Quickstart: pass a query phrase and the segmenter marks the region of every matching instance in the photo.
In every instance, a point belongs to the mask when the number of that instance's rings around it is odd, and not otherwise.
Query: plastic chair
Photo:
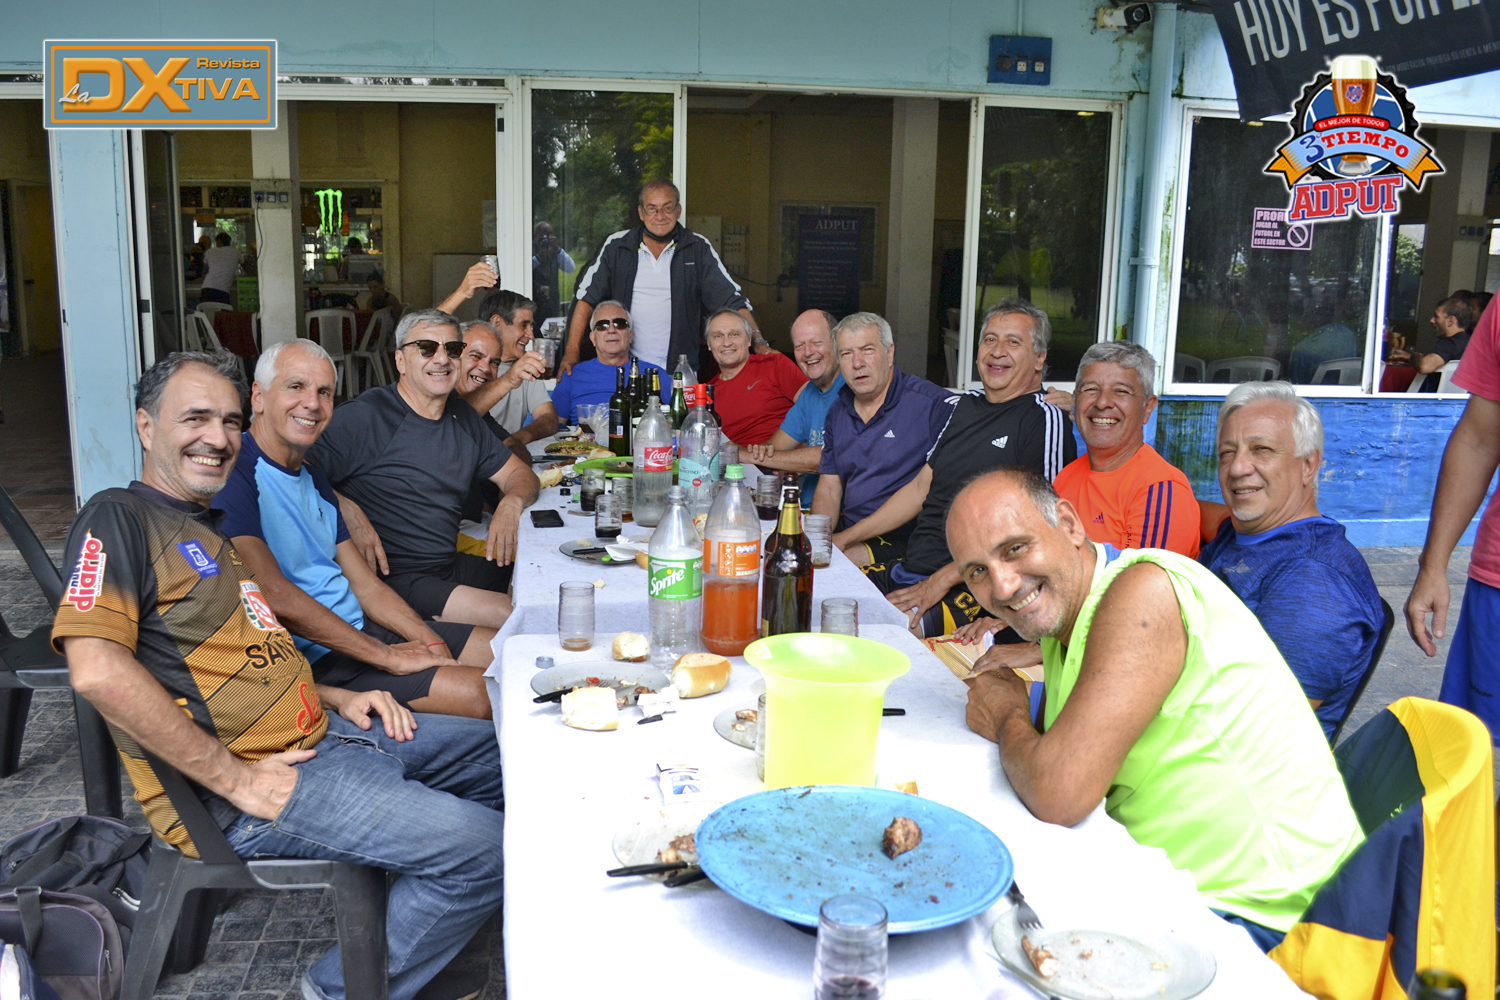
[[[1368,664],[1359,679],[1342,715],[1339,719],[1330,738],[1330,745],[1335,745],[1343,728],[1369,683],[1381,659],[1395,621],[1394,609],[1382,597],[1381,602],[1384,613],[1384,621]]]
[[[211,318],[200,310],[196,310],[186,316],[187,349],[219,354],[227,354],[218,338]]]
[[[942,346],[948,378],[947,385],[955,387],[959,386],[959,366],[958,362],[960,341],[960,336],[957,331],[944,328],[942,332]]]
[[[1359,385],[1362,379],[1363,359],[1355,357],[1327,361],[1320,363],[1315,370],[1310,385]],[[1332,379],[1327,378],[1329,374],[1335,375]]]
[[[1404,391],[1409,394],[1421,393],[1432,374],[1437,374],[1439,378],[1436,393],[1464,393],[1463,389],[1451,389],[1452,376],[1457,371],[1460,361],[1455,360],[1446,363],[1434,372],[1425,375],[1418,372]]]
[[[336,371],[335,394],[342,394],[345,383],[345,330],[353,343],[357,332],[355,311],[348,309],[318,309],[305,313],[305,338],[318,342],[330,356]],[[318,335],[314,336],[312,331],[315,321],[318,325]]]
[[[1280,363],[1274,359],[1260,356],[1242,356],[1217,360],[1209,363],[1210,372],[1207,381],[1215,383],[1240,383],[1254,381],[1272,381],[1280,377]]]
[[[17,772],[34,688],[70,688],[66,659],[54,652],[51,643],[51,616],[22,638],[13,634],[0,616],[0,777],[8,777]],[[123,818],[120,765],[106,722],[87,700],[74,693],[73,697],[85,791],[86,810],[91,814]],[[64,591],[64,580],[43,546],[7,493],[0,487],[0,524],[16,545],[48,603],[55,608]]]
[[[1195,382],[1200,383],[1204,381],[1205,363],[1202,359],[1192,356],[1179,353],[1174,356],[1174,381],[1179,383],[1186,382]]]
[[[377,385],[389,384],[391,378],[386,366],[389,355],[381,352],[379,348],[391,334],[393,325],[389,309],[380,309],[373,313],[364,333],[350,356],[350,363],[354,368],[354,391],[356,395],[364,389]]]
[[[1440,967],[1462,976],[1472,997],[1493,995],[1496,971],[1493,765],[1490,735],[1478,718],[1459,708],[1423,699],[1402,698],[1377,715],[1334,752],[1365,839],[1323,887],[1271,956],[1302,990],[1328,1000],[1370,1000],[1405,996],[1404,988],[1418,968]]]
[[[234,311],[234,306],[228,303],[214,302],[199,302],[196,307],[196,310],[205,314],[211,321],[215,313],[222,311]]]
[[[187,971],[202,961],[213,920],[217,891],[234,888],[303,889],[333,887],[335,894],[335,913],[347,997],[351,1000],[385,1000],[388,994],[386,936],[387,873],[380,869],[338,862],[295,859],[239,859],[185,777],[148,752],[145,757],[190,836],[200,858],[191,858],[159,836],[153,837],[149,872],[124,969],[120,1000],[150,1000],[175,937],[175,971]]]

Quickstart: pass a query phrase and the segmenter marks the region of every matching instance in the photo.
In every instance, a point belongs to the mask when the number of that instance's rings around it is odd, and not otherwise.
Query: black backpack
[[[137,832],[123,822],[111,818],[83,815],[46,821],[20,833],[0,847],[0,892],[23,886],[87,897],[103,905],[117,924],[123,946],[128,949],[130,935],[147,882],[151,834]]]
[[[34,886],[25,886],[0,893],[0,941],[6,942],[0,964],[9,964],[20,981],[20,993],[28,1000],[118,1000],[123,972],[124,952],[117,925],[103,905],[89,898],[71,894],[44,891]]]

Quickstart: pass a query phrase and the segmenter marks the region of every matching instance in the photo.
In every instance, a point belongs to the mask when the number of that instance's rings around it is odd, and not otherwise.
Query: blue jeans
[[[367,732],[330,712],[328,734],[317,746],[317,756],[296,766],[297,780],[289,799],[274,822],[242,814],[224,832],[239,857],[294,857],[358,863],[386,869],[397,875],[390,888],[387,916],[389,1000],[409,1000],[453,959],[502,902],[503,784],[494,726],[490,721],[419,713],[416,739],[401,743],[387,737],[378,719]],[[308,969],[312,982],[329,1000],[345,1000],[339,949],[335,946]]]

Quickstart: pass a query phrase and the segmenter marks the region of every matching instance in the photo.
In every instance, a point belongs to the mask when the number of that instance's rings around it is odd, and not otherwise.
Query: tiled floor
[[[4,406],[4,423],[0,425],[0,481],[42,541],[62,542],[75,512],[72,471],[61,351],[33,358],[4,360],[0,365],[0,400]],[[0,531],[0,548],[14,549],[12,541]]]

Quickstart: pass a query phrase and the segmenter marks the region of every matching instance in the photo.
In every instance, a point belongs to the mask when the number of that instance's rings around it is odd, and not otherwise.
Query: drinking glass
[[[599,539],[610,540],[617,539],[621,531],[622,519],[622,505],[619,493],[605,493],[598,494],[595,501],[595,534]]]
[[[619,511],[620,516],[633,511],[633,478],[629,476],[618,476],[608,480],[609,484],[618,500],[620,506]]]
[[[757,476],[753,499],[760,520],[774,520],[779,516],[780,502],[780,476],[762,474]]]
[[[827,515],[804,515],[802,519],[803,529],[807,535],[811,551],[811,561],[815,568],[827,567],[831,561],[831,517]]]
[[[755,734],[755,749],[757,776],[763,783],[765,779],[765,765],[766,743],[764,736],[766,729],[766,708],[767,696],[763,692],[758,698],[757,707],[757,716]]]
[[[568,581],[559,584],[558,636],[564,650],[577,651],[590,649],[593,643],[595,626],[595,586],[589,581]]]
[[[825,901],[821,907],[814,966],[814,1000],[834,1000],[838,998],[859,998],[863,1000],[881,1000],[885,993],[888,955],[887,912],[880,902],[869,897],[851,894],[835,896]]]
[[[858,607],[856,599],[844,597],[826,598],[821,603],[820,632],[853,636],[858,636]]]
[[[724,440],[720,446],[720,460],[721,480],[722,482],[722,472],[731,465],[740,464],[739,446],[732,441]]]
[[[500,284],[499,277],[500,273],[499,256],[491,254],[489,255],[483,255],[482,260],[492,268],[497,276],[496,284],[491,287],[499,288]]]
[[[581,437],[603,444],[607,444],[608,436],[608,404],[590,404],[577,406]]]
[[[581,510],[590,513],[595,512],[597,499],[605,490],[605,474],[603,470],[592,469],[584,471],[580,491]]]
[[[542,356],[547,370],[551,370],[555,364],[557,342],[549,339],[537,338],[530,343],[529,348]]]

